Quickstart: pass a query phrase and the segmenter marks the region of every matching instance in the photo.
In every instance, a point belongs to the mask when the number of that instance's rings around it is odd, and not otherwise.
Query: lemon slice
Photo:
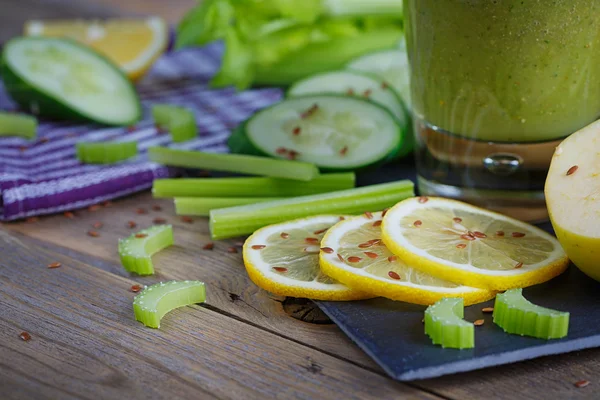
[[[488,290],[462,286],[436,278],[410,267],[390,252],[381,239],[381,231],[382,213],[368,213],[362,216],[349,219],[339,223],[329,230],[321,244],[321,269],[328,275],[351,287],[394,300],[404,301],[417,304],[430,305],[445,297],[463,297],[465,304],[474,304],[494,298],[495,293]]]
[[[296,220],[269,226],[255,232],[245,243],[243,252],[244,262],[248,273],[252,281],[258,286],[276,295],[334,301],[355,300],[374,297],[349,288],[324,275],[319,266],[319,256],[321,240],[326,231],[344,217],[334,216],[317,216],[309,218]]]
[[[112,19],[104,21],[88,20],[62,20],[48,21],[34,20],[26,22],[24,30],[26,36],[66,37],[76,40],[91,47],[101,53],[121,67],[130,79],[135,80],[139,78],[150,68],[153,63],[167,48],[169,39],[169,31],[166,22],[158,17],[149,17],[144,19]]]
[[[570,136],[558,146],[553,157],[545,187],[545,192],[549,214],[557,236],[569,257],[578,268],[594,279],[600,281],[600,228],[600,194],[600,162],[600,122],[595,122]]]
[[[406,200],[399,203],[386,214],[382,228],[382,239],[391,251],[415,268],[441,278],[466,285],[500,291],[515,288],[520,288],[544,282],[562,273],[568,267],[568,259],[557,240],[547,233],[533,226],[506,216],[449,199],[420,197]]]

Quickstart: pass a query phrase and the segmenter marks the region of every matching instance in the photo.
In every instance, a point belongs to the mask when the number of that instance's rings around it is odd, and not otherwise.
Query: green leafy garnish
[[[205,302],[206,298],[205,283],[198,281],[170,281],[172,282],[161,283],[150,286],[146,288],[136,296],[133,303],[133,307],[136,320],[151,328],[159,328],[162,317],[166,314],[174,309],[185,306]]]
[[[497,295],[495,302],[493,318],[494,322],[506,332],[523,336],[529,336],[542,339],[559,339],[567,336],[568,332],[570,314],[567,312],[562,312],[542,307],[529,302],[522,294],[522,289],[513,289]]]
[[[448,348],[465,349],[474,347],[474,324],[464,320],[464,304],[462,298],[444,298],[426,309],[424,322],[425,324],[425,332],[431,339],[433,344],[440,345],[444,348]]]
[[[76,145],[76,154],[79,161],[88,164],[111,164],[126,160],[135,156],[138,154],[137,142],[103,142],[99,143],[83,142],[78,142]]]
[[[150,275],[154,274],[154,269],[151,257],[156,253],[174,244],[172,225],[158,225],[141,231],[132,235],[128,238],[119,240],[118,250],[123,267],[129,272],[135,273],[139,275]]]

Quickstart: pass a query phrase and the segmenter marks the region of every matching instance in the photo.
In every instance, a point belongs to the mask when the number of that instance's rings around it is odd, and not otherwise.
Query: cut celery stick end
[[[285,197],[301,196],[324,193],[340,190],[350,189],[355,186],[355,173],[348,173],[323,174],[308,182],[301,182],[287,179],[269,178],[211,178],[189,179],[163,179],[155,180],[153,184],[153,195],[157,198],[188,197]]]
[[[194,113],[190,110],[183,107],[165,104],[157,104],[152,107],[152,112],[153,118],[156,124],[169,130],[174,142],[184,142],[196,138],[198,133],[197,125]]]
[[[19,114],[4,112],[0,112],[0,136],[18,136],[30,140],[36,139],[37,134],[37,118],[23,114]]]
[[[139,232],[119,241],[118,249],[122,265],[129,272],[135,273],[139,275],[150,275],[154,274],[154,269],[151,257],[158,252],[174,244],[172,225],[157,225]]]
[[[567,312],[562,312],[546,308],[533,304],[523,297],[522,293],[522,289],[513,289],[497,295],[495,302],[493,317],[494,322],[506,332],[523,336],[529,336],[542,339],[559,339],[567,336],[568,332],[570,314]]]
[[[136,296],[133,303],[133,307],[136,320],[151,328],[159,328],[162,317],[166,314],[174,309],[185,306],[205,302],[206,298],[205,283],[198,281],[171,281],[169,282],[156,284],[146,288]]]
[[[250,234],[265,226],[290,220],[322,214],[333,214],[344,215],[359,214],[369,211],[378,211],[394,205],[398,202],[414,195],[414,184],[408,180],[395,182],[310,196],[303,196],[278,201],[214,210],[210,214],[210,228],[213,240],[225,239]]]
[[[474,324],[464,320],[464,306],[462,298],[444,298],[428,308],[425,312],[425,332],[431,339],[434,345],[440,345],[444,348],[448,348],[465,349],[474,347]]]
[[[254,204],[282,200],[281,198],[262,198],[258,197],[242,198],[230,198],[212,197],[210,198],[175,198],[174,201],[177,215],[202,216],[209,216],[211,211],[216,209]]]
[[[285,160],[278,160],[265,157],[225,154],[208,153],[193,151],[177,150],[160,147],[153,147],[148,150],[150,160],[162,164],[175,167],[194,168],[227,172],[240,173],[251,175],[258,175],[304,181],[311,181],[319,175],[319,170],[315,165],[308,163]]]
[[[100,143],[78,142],[76,145],[76,154],[79,161],[86,164],[112,164],[130,159],[138,154],[137,143],[135,142],[104,142]]]

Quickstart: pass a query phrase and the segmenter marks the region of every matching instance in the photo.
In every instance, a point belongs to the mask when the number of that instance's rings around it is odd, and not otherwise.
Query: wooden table
[[[271,399],[492,399],[571,399],[598,398],[598,382],[593,379],[600,375],[600,350],[592,350],[425,381],[399,383],[390,379],[333,324],[308,302],[273,297],[252,284],[245,273],[240,253],[230,253],[229,248],[239,249],[237,241],[217,242],[213,251],[201,249],[209,241],[207,220],[197,218],[190,224],[175,216],[172,204],[165,200],[153,200],[148,192],[102,206],[76,212],[73,219],[60,215],[42,218],[38,221],[0,224],[0,399],[179,399]],[[133,316],[131,286],[175,279],[198,279],[207,283],[207,304],[179,309],[166,316],[160,330],[149,329],[136,322]],[[120,265],[117,253],[117,239],[131,234],[126,221],[134,221],[140,228],[150,226],[155,218],[164,218],[174,225],[176,245],[155,256],[156,276],[145,278],[129,276]],[[592,381],[589,387],[578,389],[573,384],[583,379]],[[161,0],[133,2],[159,8]],[[23,341],[19,335],[25,331],[31,335],[30,341]],[[49,270],[48,264],[59,262],[61,267]],[[100,235],[92,238],[87,232],[96,229]],[[110,15],[113,9],[97,6]],[[183,10],[171,8],[172,16]],[[5,32],[16,30],[3,24]],[[104,224],[100,229],[92,226],[98,222]],[[42,0],[20,0],[26,3]]]

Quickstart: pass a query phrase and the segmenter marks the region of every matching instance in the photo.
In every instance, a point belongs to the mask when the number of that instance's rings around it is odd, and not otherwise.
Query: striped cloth
[[[31,216],[54,213],[88,206],[150,188],[154,179],[170,176],[173,171],[147,160],[146,150],[152,146],[168,146],[212,152],[227,152],[226,141],[232,128],[259,109],[280,100],[282,94],[280,89],[259,89],[236,93],[233,89],[211,90],[206,84],[219,67],[223,47],[215,44],[201,49],[191,49],[167,54],[156,63],[151,72],[138,86],[145,112],[143,120],[134,127],[124,128],[110,128],[94,125],[79,125],[51,122],[41,122],[37,140],[32,142],[16,137],[0,137],[0,220],[8,221]],[[199,132],[198,138],[184,143],[171,145],[170,135],[162,133],[155,128],[148,109],[154,103],[168,103],[182,105],[195,111]],[[81,165],[75,157],[75,143],[79,141],[97,142],[117,140],[137,141],[141,156],[132,161],[110,166]],[[0,109],[11,110],[15,108],[0,84]]]

